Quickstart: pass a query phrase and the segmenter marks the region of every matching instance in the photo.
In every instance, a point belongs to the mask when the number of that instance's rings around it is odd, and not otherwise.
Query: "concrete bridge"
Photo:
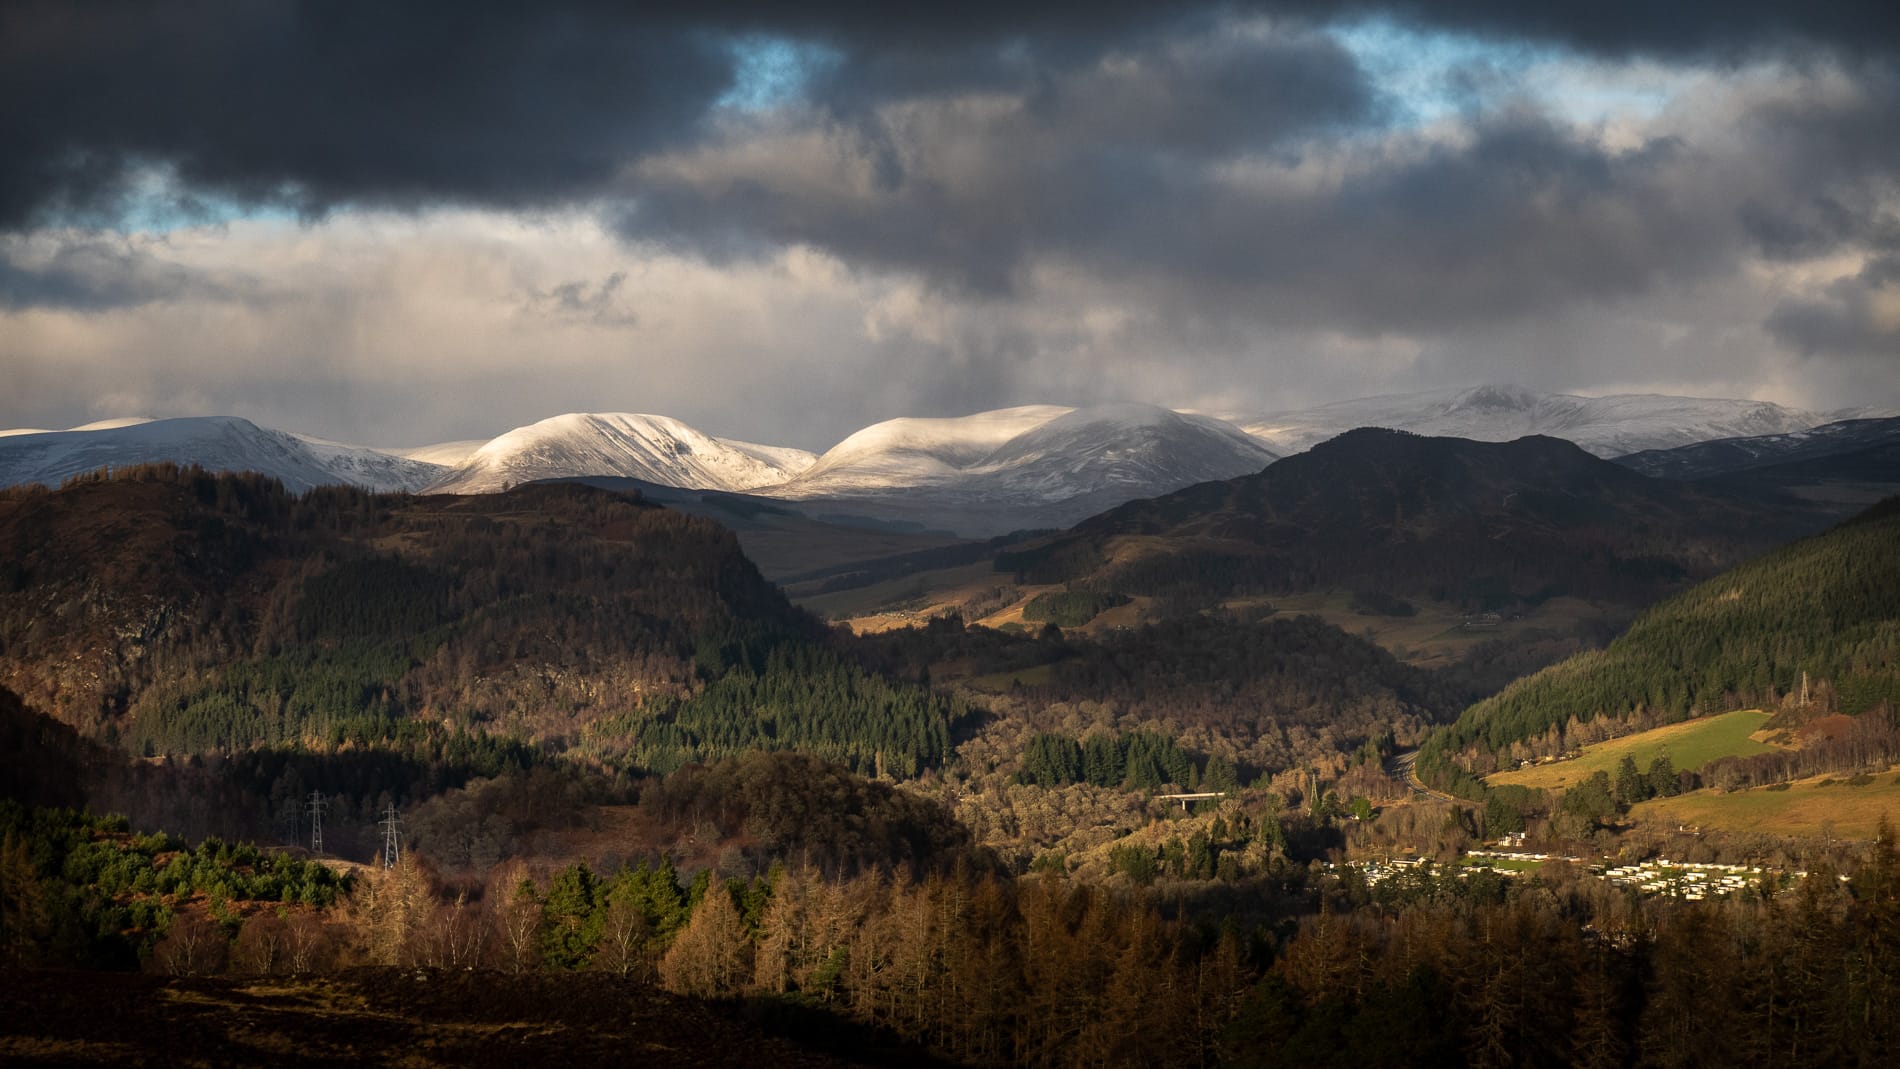
[[[1180,801],[1182,807],[1185,812],[1191,808],[1191,802],[1224,797],[1227,792],[1202,792],[1197,793],[1163,794],[1154,796],[1161,799]]]

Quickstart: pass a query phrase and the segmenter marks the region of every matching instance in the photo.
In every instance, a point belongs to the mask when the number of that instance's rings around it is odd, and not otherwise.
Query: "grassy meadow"
[[[1767,723],[1772,714],[1757,710],[1742,710],[1678,723],[1587,746],[1578,758],[1494,774],[1486,781],[1495,786],[1512,785],[1555,790],[1568,789],[1601,770],[1612,775],[1625,755],[1633,757],[1638,768],[1646,770],[1659,754],[1667,752],[1677,770],[1693,770],[1721,757],[1754,755],[1774,748],[1754,737]]]
[[[1825,835],[1840,839],[1871,840],[1882,817],[1900,824],[1900,773],[1890,769],[1856,785],[1857,778],[1837,775],[1798,780],[1783,791],[1761,787],[1725,793],[1706,790],[1641,803],[1630,811],[1634,819],[1791,837],[1819,837]]]

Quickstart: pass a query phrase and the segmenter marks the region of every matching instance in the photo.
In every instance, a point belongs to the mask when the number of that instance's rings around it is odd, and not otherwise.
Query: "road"
[[[1459,798],[1429,787],[1420,780],[1415,769],[1418,750],[1413,749],[1394,754],[1385,764],[1384,768],[1387,774],[1396,777],[1403,777],[1415,793],[1437,800],[1454,804],[1465,805],[1471,804],[1468,800]]]

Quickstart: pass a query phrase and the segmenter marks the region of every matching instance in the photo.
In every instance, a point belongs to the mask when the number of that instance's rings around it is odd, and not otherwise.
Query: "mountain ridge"
[[[848,440],[844,461],[816,465],[817,473],[760,492],[797,502],[818,514],[827,509],[947,528],[965,536],[989,537],[1028,527],[1062,527],[1116,503],[1257,470],[1279,456],[1229,423],[1211,417],[1179,413],[1154,406],[1124,404],[1072,410],[1014,409],[972,416],[985,433],[1000,439],[1000,430],[1016,431],[979,455],[973,448],[959,456],[942,447],[925,454],[897,435],[900,445],[878,451]],[[906,469],[914,478],[899,494],[870,474]]]
[[[1667,450],[1647,450],[1615,458],[1617,463],[1652,476],[1682,479],[1710,478],[1784,463],[1846,454],[1900,441],[1900,417],[1840,419],[1801,431],[1712,440]]]
[[[1798,431],[1829,421],[1830,416],[1759,401],[1682,397],[1654,394],[1592,396],[1543,393],[1507,383],[1462,388],[1370,397],[1275,413],[1231,418],[1241,428],[1287,452],[1297,452],[1352,428],[1370,426],[1489,441],[1506,441],[1533,434],[1546,434],[1572,441],[1595,455],[1608,458],[1649,449],[1670,448],[1705,440]]]
[[[998,566],[1034,583],[1083,582],[1122,593],[1155,595],[1184,589],[1215,597],[1357,586],[1464,602],[1475,610],[1572,591],[1637,605],[1692,576],[1705,575],[1783,539],[1812,530],[1820,522],[1794,505],[1764,505],[1711,489],[1659,481],[1595,457],[1570,442],[1539,436],[1489,443],[1368,428],[1347,433],[1253,474],[1120,505],[1030,548],[999,555]]]
[[[492,437],[398,449],[373,449],[267,428],[233,417],[189,417],[181,420],[107,419],[66,431],[0,431],[0,483],[57,482],[99,467],[164,461],[270,474],[296,490],[334,482],[379,491],[491,492],[523,482],[576,477],[622,477],[686,489],[745,493],[792,501],[815,517],[986,537],[1014,530],[1067,526],[1128,500],[1165,493],[1196,482],[1233,477],[1362,424],[1496,441],[1538,432],[1563,437],[1602,457],[1725,439],[1762,430],[1794,438],[1821,434],[1827,417],[1765,402],[1641,395],[1587,398],[1503,384],[1367,398],[1237,420],[1140,404],[1094,406],[1027,405],[951,417],[902,417],[863,427],[822,453],[713,436],[665,415],[567,412]],[[1856,418],[1875,419],[1878,411],[1856,410]]]
[[[69,478],[103,468],[155,463],[195,463],[208,469],[257,471],[282,481],[293,493],[324,485],[350,485],[375,491],[416,491],[439,478],[445,469],[436,464],[260,426],[240,416],[206,416],[151,420],[139,419],[110,420],[70,430],[14,434],[0,437],[0,486],[36,483],[54,486]]]

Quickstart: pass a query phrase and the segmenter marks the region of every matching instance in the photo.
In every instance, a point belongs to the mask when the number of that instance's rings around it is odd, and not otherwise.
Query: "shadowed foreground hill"
[[[554,746],[590,745],[631,766],[665,769],[753,746],[797,748],[865,769],[879,762],[909,772],[942,761],[953,711],[926,691],[871,677],[825,645],[825,632],[760,577],[727,530],[625,495],[579,486],[528,486],[498,495],[409,497],[326,487],[293,496],[271,479],[156,466],[74,481],[58,491],[15,490],[0,497],[0,685],[81,731],[144,753],[229,751],[277,743],[332,746],[448,729],[516,735]]]
[[[359,969],[336,977],[171,979],[133,974],[0,971],[0,993],[10,1010],[0,1028],[0,1060],[12,1065],[87,1065],[267,1064],[280,1066],[401,1065],[513,1066],[544,1064],[746,1064],[805,1067],[916,1063],[919,1051],[899,1058],[874,1049],[849,1059],[813,1049],[649,985],[599,973],[505,977],[461,970]]]
[[[1081,582],[1126,594],[1217,598],[1348,588],[1422,595],[1480,610],[1567,594],[1628,605],[1648,604],[1667,591],[1815,528],[1819,521],[1793,502],[1762,504],[1721,490],[1651,479],[1549,437],[1489,443],[1362,428],[1275,463],[1259,474],[1201,485],[1106,512],[1043,544],[999,556],[997,566],[1033,582]]]

